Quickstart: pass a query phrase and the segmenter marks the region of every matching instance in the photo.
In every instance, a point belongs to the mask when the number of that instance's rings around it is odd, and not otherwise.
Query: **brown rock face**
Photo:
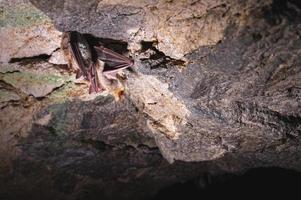
[[[15,58],[20,58],[36,56],[43,54],[50,55],[53,51],[59,47],[60,37],[60,32],[55,29],[49,18],[36,8],[25,0],[15,0],[10,2],[4,1],[0,1],[1,21],[0,34],[1,46],[0,63],[6,63],[10,61]]]
[[[57,48],[51,48],[51,52],[41,52],[53,57],[37,62],[33,66],[20,62],[1,65],[1,116],[1,143],[6,145],[0,149],[5,165],[0,167],[5,174],[0,177],[3,181],[9,180],[5,186],[0,186],[0,195],[11,199],[19,194],[11,191],[28,183],[19,195],[35,193],[37,198],[43,195],[43,191],[49,191],[49,198],[74,199],[89,199],[89,195],[107,198],[141,198],[153,195],[159,189],[170,184],[206,174],[218,174],[226,172],[238,173],[253,168],[270,166],[301,170],[301,4],[296,0],[245,1],[233,0],[182,1],[112,0],[95,1],[73,0],[59,1],[31,0],[32,4],[46,14],[60,31],[73,31],[93,35],[113,48],[127,48],[129,54],[135,61],[135,74],[126,72],[126,99],[116,103],[106,93],[98,95],[88,95],[86,86],[74,82],[59,64],[64,64]],[[60,81],[27,82],[37,78],[28,78],[27,73],[34,73],[34,77],[44,77],[45,72]],[[61,34],[55,31],[54,39]],[[11,149],[9,154],[5,153],[6,149]],[[17,58],[28,56],[21,54]]]

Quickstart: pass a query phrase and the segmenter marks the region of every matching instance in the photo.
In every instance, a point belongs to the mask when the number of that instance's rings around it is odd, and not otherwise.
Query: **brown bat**
[[[62,48],[69,67],[73,69],[76,73],[76,79],[82,76],[90,82],[89,93],[100,92],[106,90],[114,96],[118,100],[122,95],[124,91],[123,81],[118,74],[118,72],[126,68],[131,67],[135,64],[133,60],[125,56],[115,52],[99,44],[96,47],[88,43],[84,36],[76,32],[64,32],[62,39]]]

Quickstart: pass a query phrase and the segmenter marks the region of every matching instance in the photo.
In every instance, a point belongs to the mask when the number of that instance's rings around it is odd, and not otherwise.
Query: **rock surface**
[[[125,41],[130,43],[136,42],[140,44],[141,49],[129,49],[136,61],[137,70],[141,72],[138,78],[129,78],[128,85],[130,95],[140,111],[148,115],[148,123],[164,156],[170,161],[176,160],[193,161],[212,160],[223,157],[227,153],[257,152],[267,148],[276,148],[283,145],[289,147],[291,138],[300,139],[300,68],[298,55],[300,51],[300,5],[294,1],[247,2],[227,1],[164,1],[150,3],[146,1],[91,1],[79,10],[80,1],[64,1],[64,5],[56,1],[50,8],[45,0],[31,0],[34,4],[50,16],[61,30],[76,30],[80,32],[93,34],[99,37]],[[133,35],[131,30],[138,30]],[[76,17],[70,18],[78,13]]]
[[[12,1],[0,1],[0,35],[1,47],[0,62],[6,63],[13,59],[18,58],[30,57],[42,55],[42,54],[51,55],[52,52],[60,46],[60,37],[61,33],[55,29],[49,18],[44,14],[32,5],[25,0],[16,0]]]
[[[127,45],[129,55],[135,60],[136,74],[126,72],[126,98],[120,102],[115,102],[105,93],[97,95],[87,95],[87,86],[75,82],[63,67],[57,40],[61,34],[57,31],[48,37],[55,37],[55,43],[44,41],[49,48],[42,52],[50,56],[23,61],[24,54],[19,54],[16,63],[1,64],[1,106],[0,123],[2,131],[0,139],[0,158],[4,161],[0,169],[2,181],[9,180],[5,186],[0,186],[0,197],[15,198],[21,195],[34,193],[36,200],[43,196],[43,191],[50,191],[48,198],[75,199],[91,199],[95,196],[107,198],[143,198],[153,194],[162,187],[197,176],[214,175],[227,172],[239,173],[252,168],[273,166],[301,170],[301,4],[296,0],[243,1],[233,0],[195,1],[160,1],[128,0],[97,1],[69,0],[62,1],[30,0],[34,5],[50,17],[60,31],[70,30],[91,34],[102,40],[110,41],[119,46]],[[11,54],[6,54],[6,62],[15,57]],[[28,186],[14,194],[15,189],[24,187],[24,182]],[[34,50],[29,56],[37,56]],[[52,75],[57,81],[52,82]]]
[[[61,30],[72,30],[84,33],[89,33],[101,37],[127,41],[133,46],[139,46],[140,41],[157,41],[159,50],[164,52],[165,54],[174,58],[180,58],[201,46],[209,45],[213,45],[222,39],[224,31],[227,26],[229,15],[226,15],[229,9],[222,0],[218,0],[212,1],[208,0],[204,1],[185,0],[177,1],[141,1],[134,0],[125,2],[116,0],[112,1],[88,1],[81,0],[75,1],[71,0],[67,0],[63,2],[55,0],[51,6],[46,0],[33,0],[32,2],[40,8],[52,18]]]
[[[68,73],[64,75],[61,73],[51,65],[47,63],[42,63],[44,62],[38,63],[39,62],[32,64],[20,66],[17,71],[9,73],[4,74],[0,79],[2,81],[14,87],[20,89],[24,93],[28,95],[32,95],[35,97],[43,97],[52,92],[56,88],[60,87],[68,81],[72,79]]]

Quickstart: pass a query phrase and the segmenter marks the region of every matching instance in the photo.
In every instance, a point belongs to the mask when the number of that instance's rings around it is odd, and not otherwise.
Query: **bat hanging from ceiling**
[[[65,32],[63,35],[61,45],[63,51],[69,67],[73,69],[76,73],[76,78],[80,78],[82,76],[89,81],[89,93],[94,93],[100,92],[105,90],[114,95],[118,100],[118,96],[123,94],[124,88],[122,82],[119,77],[118,72],[122,70],[133,66],[134,64],[133,59],[129,58],[110,49],[105,47],[101,43],[93,44],[89,43],[85,36],[77,32],[70,31],[72,32]]]

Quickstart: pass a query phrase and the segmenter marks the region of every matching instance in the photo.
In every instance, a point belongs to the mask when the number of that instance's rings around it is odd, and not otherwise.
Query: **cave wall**
[[[138,0],[122,1],[68,0],[62,1],[30,0],[15,0],[11,2],[1,1],[1,64],[0,85],[1,93],[0,136],[1,180],[8,183],[0,187],[1,195],[8,198],[18,197],[14,190],[30,184],[20,191],[20,195],[34,193],[36,198],[43,196],[43,191],[35,192],[41,185],[45,191],[51,188],[50,199],[59,196],[63,198],[89,198],[88,194],[98,194],[108,198],[143,197],[151,195],[164,186],[206,174],[239,173],[252,168],[273,166],[301,170],[301,115],[301,92],[301,58],[301,5],[297,0],[243,1],[238,0],[190,1],[156,1]],[[108,94],[88,95],[87,85],[78,83],[74,74],[68,72],[60,48],[61,31],[76,31],[94,36],[103,40],[111,40],[118,44],[127,44],[128,55],[135,59],[134,74],[126,71],[126,99],[117,103]]]

